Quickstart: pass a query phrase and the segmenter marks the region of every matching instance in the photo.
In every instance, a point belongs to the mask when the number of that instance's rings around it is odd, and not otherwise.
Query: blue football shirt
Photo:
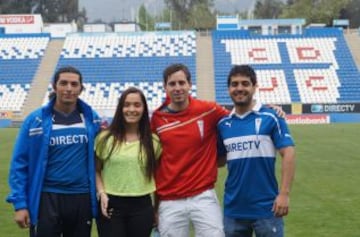
[[[256,103],[253,110],[241,116],[233,112],[218,122],[218,151],[219,155],[226,155],[227,161],[228,174],[225,185],[224,200],[224,215],[236,219],[252,219],[265,218],[273,216],[271,209],[274,201],[278,193],[278,186],[275,174],[276,150],[289,146],[295,146],[288,129],[287,125],[284,119],[277,116],[273,110]]]
[[[43,188],[43,192],[66,193],[85,193],[89,192],[88,160],[88,140],[87,131],[85,125],[85,120],[82,114],[77,110],[69,114],[64,114],[54,110],[53,113],[53,124],[50,139],[48,155],[48,159]]]

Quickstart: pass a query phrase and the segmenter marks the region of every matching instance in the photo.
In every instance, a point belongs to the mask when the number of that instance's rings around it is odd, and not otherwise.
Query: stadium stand
[[[303,34],[291,35],[287,34],[279,35],[253,35],[248,31],[243,30],[221,31],[212,31],[215,72],[216,101],[222,104],[232,104],[227,94],[226,76],[231,66],[237,64],[250,64],[257,70],[259,82],[259,92],[256,97],[265,103],[277,103],[281,104],[296,103],[328,103],[360,101],[360,75],[344,38],[342,30],[335,28],[318,28],[316,29],[306,29]]]
[[[119,97],[123,90],[129,86],[135,86],[144,90],[151,110],[155,109],[164,99],[162,84],[162,70],[171,63],[183,63],[189,66],[193,82],[192,96],[197,96],[198,90],[205,91],[212,87],[212,75],[214,75],[216,101],[223,105],[231,104],[227,91],[226,78],[230,68],[235,64],[251,64],[257,71],[260,85],[257,97],[265,103],[287,104],[294,103],[339,103],[360,101],[360,76],[342,31],[334,28],[305,29],[303,34],[252,35],[250,31],[240,30],[213,31],[211,37],[201,37],[192,31],[144,32],[122,33],[71,33],[55,47],[59,48],[54,56],[54,65],[50,73],[61,66],[72,65],[80,69],[85,79],[85,90],[81,97],[92,105],[99,113],[112,115]],[[40,66],[49,67],[49,59],[45,60],[45,52],[49,52],[53,41],[46,34],[8,35],[2,34],[0,38],[0,111],[24,111],[24,105],[28,106],[30,92],[40,83],[33,79]],[[40,76],[39,80],[47,80],[41,92],[34,92],[33,97],[47,90],[46,95],[42,96],[42,103],[46,103],[48,94],[51,90],[50,75]],[[198,83],[200,73],[202,77],[201,89]],[[210,70],[214,63],[214,72]],[[202,47],[202,55],[198,55]]]
[[[50,38],[49,35],[43,34],[30,34],[26,35],[22,34],[16,35],[18,34],[8,35],[2,34],[0,37],[0,110],[21,111],[23,105],[31,85],[31,82],[37,70]]]
[[[195,33],[191,31],[174,31],[170,32],[160,32],[144,33],[140,32],[128,33],[111,33],[71,34],[66,37],[57,68],[68,65],[72,65],[78,68],[82,72],[85,79],[85,90],[82,94],[81,97],[91,104],[96,110],[100,111],[109,110],[112,114],[116,107],[117,100],[124,89],[130,86],[135,86],[141,88],[147,97],[150,109],[154,109],[159,106],[165,96],[162,87],[162,72],[165,67],[172,63],[183,63],[187,65],[191,71],[193,82],[192,94],[196,96],[196,40]],[[51,91],[51,86],[49,85],[48,93]],[[44,102],[47,100],[46,95]]]

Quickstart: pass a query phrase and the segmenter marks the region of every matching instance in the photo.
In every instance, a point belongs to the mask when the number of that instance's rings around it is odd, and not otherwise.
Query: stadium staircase
[[[24,118],[32,111],[41,105],[43,101],[43,95],[45,95],[48,89],[49,82],[53,75],[61,52],[65,40],[59,39],[52,39],[49,43],[41,62],[32,82],[28,95],[23,108],[22,117]]]
[[[352,54],[354,60],[357,66],[358,70],[360,70],[360,36],[358,30],[352,30],[348,33],[344,34],[345,39],[349,47]]]
[[[215,101],[214,65],[214,61],[212,51],[213,46],[212,45],[212,40],[211,35],[201,33],[197,33],[196,42],[197,52],[196,56],[197,68],[197,98],[207,100]]]

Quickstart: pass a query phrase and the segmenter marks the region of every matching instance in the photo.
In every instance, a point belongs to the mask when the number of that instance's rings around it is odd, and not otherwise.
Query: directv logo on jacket
[[[227,160],[228,176],[225,184],[224,209],[224,215],[231,218],[246,219],[253,219],[264,218],[273,216],[272,209],[273,202],[278,192],[278,185],[274,174],[276,153],[278,149],[294,145],[286,123],[284,119],[277,116],[274,110],[261,105],[261,103],[256,103],[252,111],[240,116],[233,111],[230,115],[223,118],[218,124],[218,154],[221,156],[225,155]]]

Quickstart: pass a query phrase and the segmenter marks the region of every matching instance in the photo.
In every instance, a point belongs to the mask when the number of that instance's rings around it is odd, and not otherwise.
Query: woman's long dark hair
[[[126,123],[123,112],[123,109],[127,95],[134,93],[136,93],[140,95],[144,108],[143,114],[139,122],[138,132],[140,139],[140,148],[138,158],[142,159],[146,158],[145,174],[149,181],[151,180],[154,174],[156,162],[155,153],[153,144],[152,131],[151,133],[149,114],[147,103],[145,97],[143,93],[140,89],[134,87],[130,87],[122,93],[118,103],[114,117],[111,123],[107,129],[106,128],[107,133],[102,137],[100,139],[96,149],[100,149],[100,155],[102,156],[105,150],[106,144],[110,137],[113,137],[113,141],[111,147],[110,152],[108,153],[106,158],[110,157],[115,148],[125,142],[126,138]]]

